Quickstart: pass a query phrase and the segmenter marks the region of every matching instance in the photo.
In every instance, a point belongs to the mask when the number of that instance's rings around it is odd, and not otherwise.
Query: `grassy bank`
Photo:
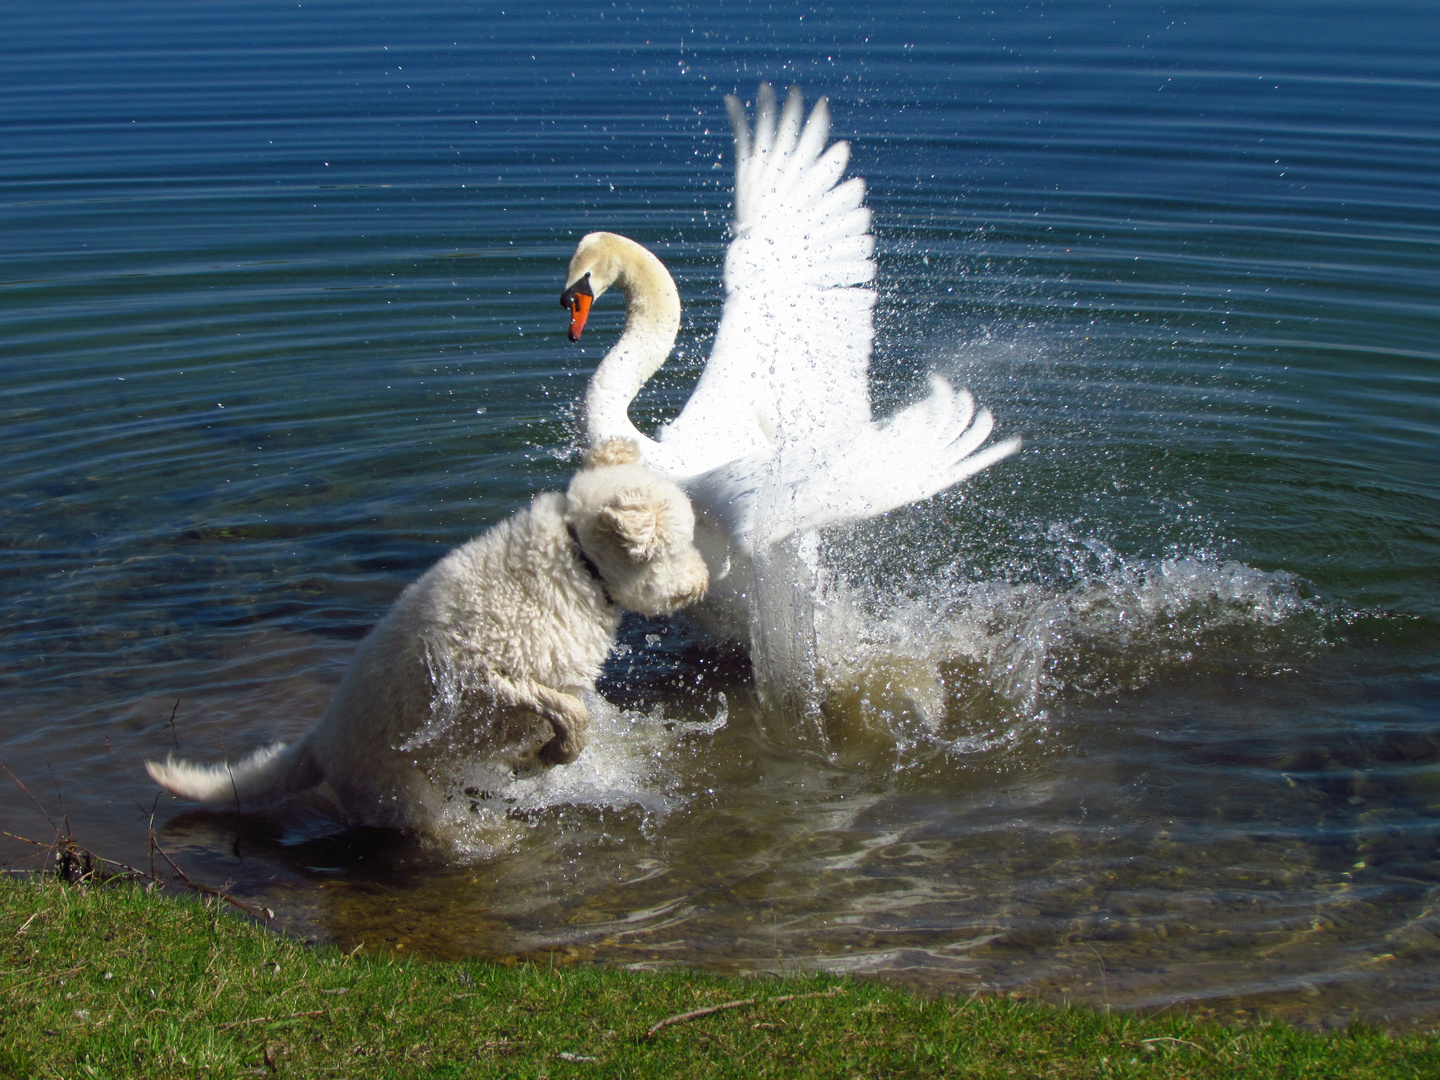
[[[1434,1036],[1394,1038],[1365,1029],[1325,1037],[1278,1026],[1238,1029],[1001,1000],[926,1000],[868,983],[826,978],[767,980],[467,963],[427,964],[371,959],[302,946],[234,916],[216,902],[174,898],[129,885],[83,886],[13,878],[0,887],[0,1076],[294,1076],[298,1077],[687,1076],[1408,1077],[1440,1075],[1440,1042]],[[677,1015],[734,1002],[743,1003],[692,1017]]]

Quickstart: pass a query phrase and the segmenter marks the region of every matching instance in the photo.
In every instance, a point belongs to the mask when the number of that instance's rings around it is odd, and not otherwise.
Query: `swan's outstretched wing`
[[[761,85],[753,136],[742,105],[732,97],[726,98],[735,132],[737,164],[733,232],[725,263],[725,303],[711,355],[687,405],[660,437],[699,441],[737,430],[737,412],[776,442],[813,440],[870,421],[868,369],[873,331],[874,290],[860,287],[875,276],[870,211],[863,206],[864,184],[858,177],[840,183],[850,153],[842,141],[828,146],[829,110],[823,97],[804,120],[801,94],[793,88],[780,114],[771,87]]]
[[[785,525],[797,532],[827,524],[863,520],[930,497],[1016,452],[1021,444],[1017,437],[985,447],[994,425],[994,417],[986,407],[978,410],[968,390],[955,391],[943,376],[930,375],[931,395],[879,423],[867,425],[839,447],[794,447],[781,452],[800,459],[780,472],[782,498],[790,498],[788,520],[751,539],[758,544],[773,544],[788,534]]]
[[[777,543],[793,533],[832,524],[866,519],[936,494],[1017,451],[1021,440],[1013,438],[981,449],[995,424],[989,409],[978,410],[969,392],[955,391],[943,377],[931,375],[931,395],[881,422],[865,424],[819,444],[788,442],[776,452],[754,454],[719,467],[685,482],[686,490],[701,513],[730,537],[731,544],[745,555]]]
[[[752,540],[760,492],[773,462],[773,452],[766,450],[737,459],[680,482],[698,514],[727,541],[729,547],[748,556],[753,549]]]

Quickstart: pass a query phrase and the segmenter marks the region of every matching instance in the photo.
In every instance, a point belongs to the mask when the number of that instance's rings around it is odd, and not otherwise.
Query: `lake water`
[[[31,791],[0,784],[3,828],[42,841],[54,835],[35,803],[110,858],[143,861],[147,826],[187,872],[268,906],[298,935],[422,955],[542,955],[634,965],[865,972],[944,991],[1018,991],[1103,1005],[1276,1015],[1310,1024],[1433,1022],[1440,1010],[1440,8],[1410,3],[903,5],[569,6],[550,11],[429,3],[15,3],[0,84],[0,537],[0,758]],[[570,346],[556,300],[574,241],[600,227],[647,242],[677,274],[686,308],[679,350],[631,413],[648,428],[683,404],[717,320],[732,158],[722,95],[754,96],[760,79],[827,95],[876,215],[881,294],[874,394],[883,409],[913,399],[934,367],[967,382],[1024,452],[933,501],[821,537],[832,584],[816,608],[826,748],[796,746],[759,707],[747,661],[681,621],[629,620],[603,685],[595,741],[577,764],[519,785],[449,846],[345,829],[320,806],[248,823],[156,797],[142,763],[171,751],[206,760],[298,735],[321,713],[358,639],[426,565],[572,471],[575,401],[622,321],[618,300],[601,301],[583,346]],[[6,840],[0,856],[33,866],[28,845]]]

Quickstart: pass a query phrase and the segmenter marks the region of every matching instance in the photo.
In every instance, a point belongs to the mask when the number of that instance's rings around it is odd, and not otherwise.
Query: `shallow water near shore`
[[[148,828],[186,871],[268,907],[297,935],[404,953],[872,974],[942,991],[1015,990],[1109,1006],[1267,1012],[1314,1025],[1433,1022],[1440,1013],[1440,349],[1440,22],[1414,5],[1112,6],[1069,4],[875,16],[862,8],[649,11],[627,7],[486,17],[423,4],[402,18],[380,5],[238,3],[219,10],[155,2],[126,8],[20,6],[11,23],[24,44],[0,78],[0,365],[4,365],[0,758],[23,785],[0,784],[0,828],[44,841],[61,818],[102,855],[143,865]],[[142,763],[169,753],[209,760],[297,736],[321,713],[355,645],[404,586],[445,551],[568,477],[576,398],[620,325],[619,302],[600,302],[583,347],[567,344],[557,298],[573,243],[592,228],[619,230],[653,247],[677,275],[686,309],[679,349],[631,412],[647,428],[682,405],[717,322],[732,159],[722,94],[752,98],[760,78],[826,95],[876,215],[881,298],[874,391],[881,413],[920,394],[932,369],[970,387],[1024,451],[937,500],[819,536],[813,605],[814,713],[802,731],[761,708],[746,656],[712,642],[694,621],[630,619],[596,698],[593,742],[579,761],[456,808],[451,834],[429,844],[345,826],[321,799],[246,822],[156,797]],[[0,855],[23,866],[30,847],[4,839]]]

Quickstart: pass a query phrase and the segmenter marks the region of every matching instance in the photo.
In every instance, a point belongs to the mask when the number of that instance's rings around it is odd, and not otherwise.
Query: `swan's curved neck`
[[[651,375],[663,364],[675,342],[680,320],[680,300],[674,281],[659,259],[635,242],[612,234],[604,234],[605,242],[591,279],[603,281],[613,275],[613,286],[625,294],[627,319],[621,337],[600,363],[589,383],[584,406],[585,435],[592,446],[615,436],[629,437],[641,444],[643,453],[659,445],[640,433],[628,417],[628,406]],[[572,277],[579,276],[572,262]]]

